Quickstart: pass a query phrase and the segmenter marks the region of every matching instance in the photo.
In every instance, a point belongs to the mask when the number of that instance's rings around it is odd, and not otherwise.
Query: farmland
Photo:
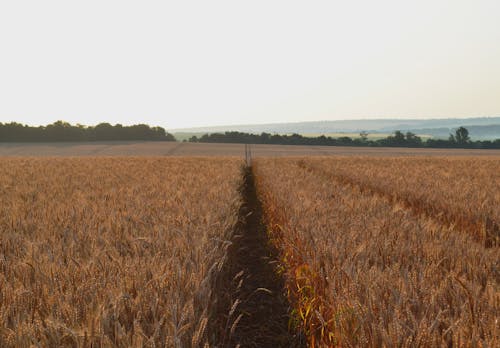
[[[499,269],[500,157],[488,150],[470,157],[470,150],[435,150],[393,149],[382,156],[377,152],[353,156],[360,149],[287,146],[252,146],[252,167],[244,167],[243,145],[164,143],[113,144],[18,146],[0,148],[0,300],[0,346],[131,347],[306,347],[340,346],[344,347],[495,346],[499,345],[500,279]]]
[[[89,157],[124,156],[174,156],[178,157],[193,156],[241,156],[244,151],[245,144],[199,143],[167,142],[128,141],[109,141],[107,142],[85,142],[27,143],[0,143],[0,156],[14,157],[19,156],[41,157],[60,156],[85,156]],[[279,156],[335,156],[344,155],[390,157],[415,156],[500,156],[500,150],[454,149],[406,148],[323,146],[285,145],[252,145],[252,154],[256,157]]]
[[[488,231],[496,236],[476,235],[475,225],[479,220],[460,219],[460,212],[475,212],[487,221],[497,221],[500,188],[499,159],[464,159],[449,161],[445,159],[345,159],[317,158],[313,159],[262,159],[255,162],[258,193],[262,200],[267,224],[270,228],[270,238],[280,248],[289,298],[295,311],[296,323],[309,336],[309,345],[342,346],[469,346],[481,342],[487,346],[498,346],[499,281],[498,266],[500,253],[498,247],[498,225]],[[438,211],[446,199],[450,206],[449,223],[444,225]],[[436,203],[435,209],[424,209],[411,205],[412,197],[421,197],[425,208]]]
[[[150,158],[144,159],[1,159],[0,174],[0,194],[3,200],[0,215],[0,347],[59,346],[188,346],[204,338],[211,296],[210,276],[222,261],[226,245],[238,218],[240,174],[241,161],[237,159],[209,160]]]
[[[498,158],[484,158],[480,160],[473,158],[444,158],[437,160],[408,158],[386,159],[368,158],[343,158],[331,160],[313,159],[299,164],[317,174],[344,184],[357,186],[361,190],[384,196],[394,204],[402,204],[407,208],[417,213],[431,216],[445,224],[466,230],[487,245],[499,245],[500,208],[500,180]]]

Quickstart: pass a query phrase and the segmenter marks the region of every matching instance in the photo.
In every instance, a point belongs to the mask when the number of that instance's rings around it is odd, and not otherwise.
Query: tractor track
[[[279,264],[277,252],[271,245],[268,238],[266,227],[262,221],[262,209],[256,193],[253,173],[251,166],[246,166],[243,170],[243,183],[240,190],[242,197],[242,204],[239,211],[239,221],[228,251],[227,259],[214,285],[213,293],[216,294],[216,303],[209,326],[212,347],[300,347],[305,346],[302,338],[290,332],[289,325],[289,305],[284,288],[284,281],[278,274],[277,269]]]

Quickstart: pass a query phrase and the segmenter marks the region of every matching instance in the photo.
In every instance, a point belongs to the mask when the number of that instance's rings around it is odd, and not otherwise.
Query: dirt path
[[[251,168],[247,167],[244,172],[244,183],[241,189],[243,202],[239,212],[240,222],[229,251],[228,258],[217,285],[217,294],[218,302],[216,318],[212,319],[213,340],[212,345],[219,347],[287,347],[301,347],[300,339],[289,333],[288,329],[289,319],[289,306],[283,290],[283,280],[277,275],[276,268],[278,264],[275,251],[269,244],[266,229],[262,221],[262,213],[260,203],[257,198]]]
[[[164,156],[171,156],[175,154],[179,148],[183,146],[186,143],[180,142],[177,144],[166,152],[165,151]]]

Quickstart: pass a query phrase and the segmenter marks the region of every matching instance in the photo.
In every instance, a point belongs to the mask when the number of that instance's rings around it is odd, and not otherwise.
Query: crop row
[[[300,167],[295,159],[259,159],[254,162],[258,194],[262,202],[271,241],[280,251],[288,296],[293,308],[293,324],[306,335],[310,346],[361,346],[370,347],[393,346],[497,346],[499,342],[498,316],[500,299],[498,265],[500,250],[494,247],[488,248],[474,241],[471,234],[459,232],[452,226],[443,224],[433,218],[417,214],[383,195],[375,195],[357,185],[347,185],[311,170],[314,166],[332,167],[326,159],[318,160],[302,159]],[[475,168],[483,174],[471,184],[481,184],[480,189],[492,184],[480,181],[496,175],[487,164]],[[357,174],[368,178],[378,176],[376,168],[385,167],[381,165]],[[348,173],[339,159],[334,171]],[[393,164],[392,171],[402,172],[406,160],[402,160],[399,169]],[[412,186],[407,190],[430,190],[429,183],[426,187]],[[468,203],[459,201],[449,203],[455,207],[462,207]],[[456,200],[464,200],[467,196],[452,193]],[[468,165],[458,161],[452,164],[464,169]],[[439,185],[441,193],[453,186],[449,182],[447,188]],[[413,166],[423,176],[426,169]],[[431,166],[442,167],[440,163],[426,163]],[[433,181],[434,176],[426,176],[423,180]],[[484,211],[490,213],[489,208],[485,206]],[[395,186],[403,185],[401,180]]]
[[[499,246],[500,242],[500,160],[496,158],[414,158],[376,158],[370,157],[360,158],[352,157],[350,158],[319,158],[297,161],[298,165],[308,169],[320,176],[325,176],[331,180],[336,180],[342,184],[355,185],[362,191],[383,196],[395,204],[401,205],[417,214],[431,217],[441,223],[469,233],[478,241],[489,247]]]

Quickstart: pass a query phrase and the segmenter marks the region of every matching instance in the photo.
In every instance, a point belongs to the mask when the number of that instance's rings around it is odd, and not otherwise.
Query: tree
[[[362,141],[362,142],[366,142],[368,138],[368,132],[364,131],[361,131],[359,134]]]
[[[406,142],[408,146],[421,146],[422,142],[422,139],[418,136],[413,133],[408,131],[406,134]]]
[[[394,139],[396,144],[400,144],[404,143],[405,139],[405,135],[400,131],[398,130],[394,132]]]
[[[75,126],[63,121],[58,121],[46,126],[33,127],[13,122],[5,124],[0,123],[0,142],[11,141],[34,141],[38,142],[57,141],[93,141],[100,140],[104,141],[125,140],[139,140],[162,141],[176,141],[174,136],[161,127],[153,127],[143,124],[128,126],[123,126],[120,124],[112,125],[108,123],[101,123],[95,126],[91,126],[87,127],[79,124]]]
[[[405,146],[406,143],[405,138],[405,134],[398,130],[394,132],[394,134],[384,139],[380,139],[380,141],[381,145],[386,146]]]
[[[463,127],[458,127],[460,128],[456,129],[455,134],[450,134],[449,138],[449,142],[453,144],[463,145],[468,144],[470,143],[470,139],[468,130],[467,129]]]
[[[116,140],[115,135],[114,128],[111,124],[107,123],[100,123],[94,127],[94,131],[96,139],[96,140],[100,141],[107,140]]]
[[[470,140],[469,133],[467,129],[463,127],[460,127],[456,130],[455,135],[455,139],[456,143],[461,144],[466,144],[470,142]]]

